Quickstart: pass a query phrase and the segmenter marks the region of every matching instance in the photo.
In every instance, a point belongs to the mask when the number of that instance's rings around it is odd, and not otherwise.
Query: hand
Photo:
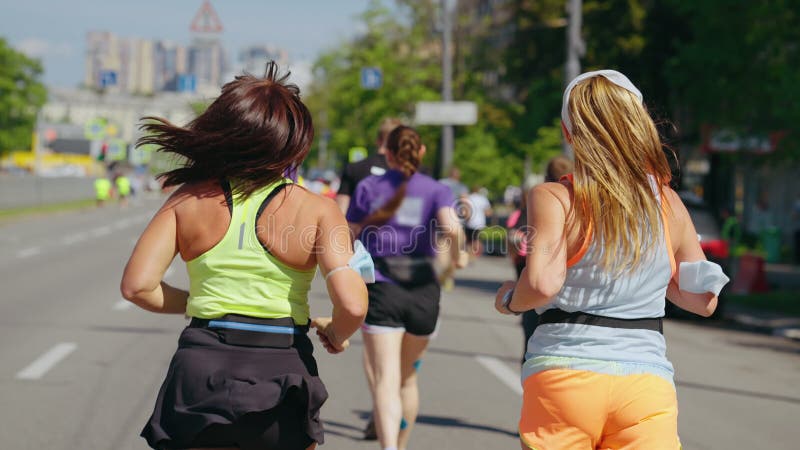
[[[506,315],[512,314],[509,310],[502,305],[504,295],[516,286],[516,281],[505,281],[498,290],[496,295],[495,304],[495,309],[500,313]]]
[[[347,339],[341,342],[338,339],[335,335],[332,324],[332,318],[328,317],[319,317],[312,320],[309,327],[316,328],[316,334],[327,351],[332,354],[337,354],[343,352],[349,345],[349,340]]]

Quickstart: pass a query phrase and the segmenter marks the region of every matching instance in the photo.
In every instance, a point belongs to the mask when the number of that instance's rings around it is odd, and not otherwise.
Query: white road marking
[[[518,371],[513,370],[496,358],[484,356],[475,356],[475,359],[490,372],[517,394],[522,395],[523,391],[520,380],[520,375]]]
[[[66,236],[61,239],[61,243],[65,245],[71,245],[85,240],[89,238],[88,233],[82,232],[75,234]]]
[[[114,311],[115,310],[119,310],[120,311],[130,309],[133,305],[134,304],[124,299],[117,301],[113,306]]]
[[[25,258],[36,255],[42,252],[40,247],[31,247],[18,251],[16,255],[19,258]]]
[[[44,375],[57,364],[75,350],[77,349],[77,344],[69,342],[62,342],[53,347],[21,371],[17,373],[16,378],[26,380],[35,380],[40,378]]]
[[[114,228],[121,229],[123,229],[131,225],[132,220],[130,219],[121,219],[123,220],[119,220],[113,224]]]
[[[110,226],[104,226],[102,227],[96,228],[91,230],[92,235],[97,236],[103,236],[111,234],[112,230]]]

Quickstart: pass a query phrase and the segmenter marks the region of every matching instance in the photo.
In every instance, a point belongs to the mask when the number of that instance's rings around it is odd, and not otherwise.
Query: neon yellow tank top
[[[186,263],[190,281],[190,290],[187,306],[187,316],[208,319],[215,318],[227,314],[238,314],[262,318],[275,318],[292,317],[296,325],[305,325],[309,320],[308,292],[317,268],[303,271],[289,267],[268,252],[256,237],[256,218],[259,207],[273,190],[280,185],[292,181],[284,179],[258,190],[245,200],[234,195],[231,223],[223,239],[208,251]]]

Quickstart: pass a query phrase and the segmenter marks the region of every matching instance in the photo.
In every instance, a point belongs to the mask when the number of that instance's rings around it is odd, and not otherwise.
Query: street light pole
[[[451,58],[452,36],[452,14],[458,0],[441,0],[442,14],[442,99],[445,103],[453,101],[452,90],[452,62]],[[453,125],[443,125],[442,132],[441,176],[446,176],[449,172],[453,164],[454,130]]]
[[[581,37],[582,15],[582,0],[569,0],[567,5],[569,18],[567,29],[567,58],[565,66],[565,85],[571,81],[580,74],[581,69],[580,62],[580,57],[585,54],[585,44]],[[564,138],[563,143],[563,154],[569,158],[573,157],[571,148]]]

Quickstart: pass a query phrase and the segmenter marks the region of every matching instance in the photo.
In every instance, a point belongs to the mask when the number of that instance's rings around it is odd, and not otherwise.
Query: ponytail
[[[399,171],[403,174],[404,178],[392,197],[382,206],[368,217],[361,223],[362,227],[372,225],[379,226],[384,224],[390,220],[399,208],[406,195],[408,181],[417,171],[421,162],[420,150],[421,146],[421,140],[419,135],[413,128],[406,126],[399,126],[390,133],[386,141],[386,147],[391,153]]]

